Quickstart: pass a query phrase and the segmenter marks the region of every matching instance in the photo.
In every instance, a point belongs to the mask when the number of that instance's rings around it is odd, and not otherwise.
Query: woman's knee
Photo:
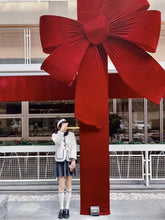
[[[68,176],[66,179],[66,186],[67,190],[71,190],[72,188],[72,176]]]
[[[59,180],[59,191],[64,191],[65,185],[65,177],[60,177]]]

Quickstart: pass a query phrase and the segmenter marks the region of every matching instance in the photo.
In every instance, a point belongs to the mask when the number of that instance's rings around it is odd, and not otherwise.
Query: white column
[[[132,133],[132,99],[128,99],[128,103],[129,117],[129,141],[132,141],[133,138]]]
[[[117,112],[117,100],[115,99],[113,99],[113,113],[116,114]]]
[[[147,104],[147,100],[148,99],[144,98],[144,142],[147,143],[148,143],[148,125],[147,127],[148,121],[148,116],[147,109],[148,111]]]
[[[164,129],[163,116],[163,99],[162,97],[160,104],[160,142],[163,142],[164,138]]]
[[[28,112],[28,108],[29,110],[28,106],[28,102],[22,102],[22,116],[23,114],[22,121],[22,136],[24,139],[28,139],[29,137],[29,129],[28,116],[27,118]]]

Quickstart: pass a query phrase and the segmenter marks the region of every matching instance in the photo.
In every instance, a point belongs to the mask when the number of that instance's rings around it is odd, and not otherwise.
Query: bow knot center
[[[93,19],[87,23],[84,24],[84,29],[86,36],[91,43],[95,45],[98,45],[104,42],[108,35],[109,31],[109,27],[108,22],[104,15],[98,17],[94,19]]]

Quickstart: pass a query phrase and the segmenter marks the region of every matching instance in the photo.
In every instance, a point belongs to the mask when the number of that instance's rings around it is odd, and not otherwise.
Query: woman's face
[[[68,123],[66,121],[64,124],[63,122],[60,130],[64,131],[65,133],[67,131],[68,127]]]

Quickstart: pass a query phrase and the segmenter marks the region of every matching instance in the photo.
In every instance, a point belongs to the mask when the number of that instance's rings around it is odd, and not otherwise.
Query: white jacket
[[[75,135],[73,132],[68,132],[68,136],[67,134],[64,138],[64,132],[58,131],[57,133],[53,133],[52,136],[52,140],[54,141],[55,145],[55,158],[56,162],[62,162],[66,160],[69,161],[71,161],[71,159],[77,159],[77,145]]]

